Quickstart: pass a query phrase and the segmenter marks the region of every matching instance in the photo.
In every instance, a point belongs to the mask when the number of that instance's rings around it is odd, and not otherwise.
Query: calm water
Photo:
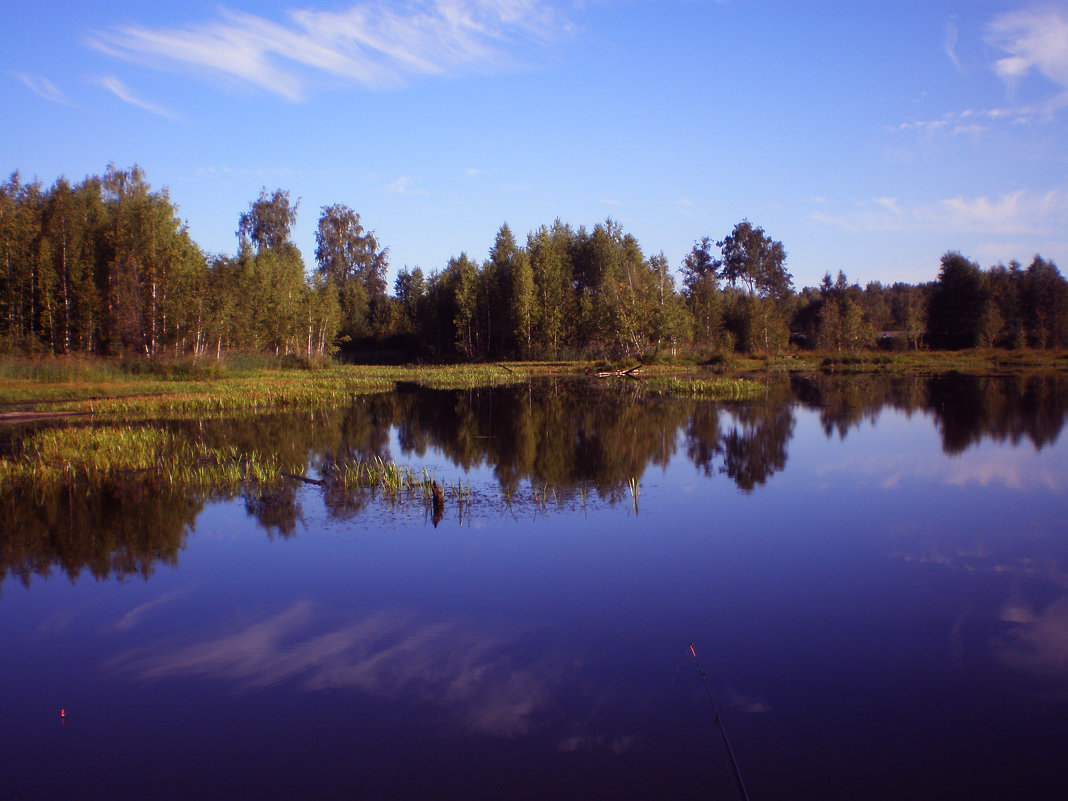
[[[184,497],[134,485],[34,499],[4,498],[0,572],[0,786],[9,798],[735,798],[713,714],[688,646],[695,645],[752,799],[1067,797],[1068,788],[1068,448],[1061,433],[1068,407],[1068,385],[1060,378],[897,380],[812,378],[773,383],[764,402],[742,406],[644,400],[631,386],[555,383],[479,392],[412,392],[357,400],[352,407],[307,415],[173,424],[205,439],[306,455],[311,476],[339,455],[380,455],[472,489],[468,508],[450,498],[437,526],[421,499],[385,500],[300,484],[266,497]]]

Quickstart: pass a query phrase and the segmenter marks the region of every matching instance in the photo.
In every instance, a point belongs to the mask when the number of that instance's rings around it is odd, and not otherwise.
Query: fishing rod
[[[751,801],[746,790],[733,752],[716,706],[709,686],[707,674],[700,666],[693,642],[689,647],[696,667],[702,679],[708,698],[713,710],[714,722],[720,733],[729,767],[736,790],[741,801]]]

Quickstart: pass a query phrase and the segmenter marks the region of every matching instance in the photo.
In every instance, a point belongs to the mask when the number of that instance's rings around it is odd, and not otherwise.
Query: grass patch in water
[[[438,389],[462,389],[515,383],[552,370],[531,364],[495,364],[389,367],[335,365],[318,369],[282,369],[254,368],[235,374],[183,376],[177,372],[167,379],[151,372],[136,374],[125,373],[113,362],[80,359],[35,361],[0,361],[0,402],[22,411],[91,413],[96,419],[142,420],[285,408],[311,408],[341,405],[356,395],[392,391],[402,382]]]
[[[250,485],[270,485],[283,481],[283,472],[302,469],[302,465],[286,464],[277,455],[254,452],[242,453],[233,447],[218,449],[163,429],[151,427],[100,426],[96,427],[66,427],[37,432],[23,442],[20,456],[0,461],[0,490],[15,488],[40,491],[62,486],[84,485],[93,488],[120,481],[131,480],[192,489],[211,489],[228,494]]]
[[[724,401],[741,401],[757,399],[765,394],[765,387],[758,382],[742,378],[719,378],[713,379],[662,377],[648,379],[645,385],[650,394],[662,397]]]

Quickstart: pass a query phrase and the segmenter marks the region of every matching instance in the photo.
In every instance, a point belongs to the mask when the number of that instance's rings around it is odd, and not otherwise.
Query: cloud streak
[[[956,52],[956,48],[959,37],[959,31],[957,25],[952,21],[947,24],[944,45],[944,49],[957,71],[963,74],[966,72]]]
[[[69,104],[69,100],[63,92],[54,84],[43,76],[27,74],[20,72],[9,73],[19,80],[36,95],[50,102],[62,104]]]
[[[303,99],[310,85],[330,80],[375,89],[397,88],[416,75],[450,75],[469,70],[494,72],[517,67],[515,54],[530,46],[541,47],[566,27],[548,5],[532,0],[431,0],[400,5],[378,1],[358,3],[337,11],[291,10],[280,23],[254,14],[223,10],[216,20],[180,28],[156,29],[138,26],[120,26],[89,38],[89,45],[115,57],[155,67],[195,73],[269,91],[291,102]]]
[[[1038,192],[1021,189],[998,196],[958,197],[905,206],[895,197],[881,197],[857,203],[854,210],[838,214],[817,210],[812,213],[811,219],[852,231],[888,231],[927,230],[948,233],[965,233],[1013,236],[1058,234],[1068,228],[1068,192],[1061,190]]]
[[[994,70],[1011,88],[1033,72],[1037,72],[1058,86],[1060,91],[1051,103],[1051,107],[1061,107],[1068,104],[1068,13],[1055,7],[1015,11],[997,16],[987,27],[987,42],[1008,54],[994,62]]]
[[[100,85],[112,93],[121,100],[133,106],[158,116],[177,121],[178,115],[164,107],[149,102],[137,97],[117,78],[110,76],[100,79]]]
[[[252,692],[294,680],[305,690],[352,689],[377,697],[412,700],[448,713],[454,722],[467,731],[507,738],[527,733],[538,714],[545,711],[565,678],[561,661],[555,655],[525,663],[512,656],[515,643],[509,636],[456,620],[426,620],[412,614],[382,611],[323,629],[313,604],[303,600],[241,628],[184,644],[162,640],[123,653],[105,663],[109,671],[132,674],[146,681],[182,676],[201,676],[234,683],[243,692]]]

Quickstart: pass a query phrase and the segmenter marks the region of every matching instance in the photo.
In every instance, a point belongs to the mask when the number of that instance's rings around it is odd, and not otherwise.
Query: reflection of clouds
[[[606,750],[617,756],[622,754],[629,750],[636,742],[636,737],[632,735],[614,737],[579,735],[562,738],[557,745],[557,750],[563,753],[572,753],[584,751],[593,751]]]
[[[1039,455],[1032,451],[1008,447],[992,449],[980,447],[954,457],[918,462],[910,455],[887,453],[854,453],[834,462],[821,465],[814,470],[815,475],[826,478],[844,474],[854,479],[866,478],[885,490],[901,489],[905,477],[933,484],[945,484],[961,488],[971,485],[983,487],[1000,486],[1021,491],[1040,489],[1059,492],[1068,491],[1068,467],[1052,453]]]
[[[762,699],[744,695],[733,687],[728,687],[725,699],[728,706],[739,709],[749,714],[763,714],[771,711],[770,703]]]
[[[1022,490],[1041,487],[1057,493],[1067,486],[1063,474],[1036,462],[1035,453],[1020,452],[1017,448],[991,452],[970,454],[951,463],[945,477],[946,483],[959,487],[974,484],[984,487],[1000,484],[1012,489]]]
[[[995,639],[993,643],[994,652],[1003,663],[1012,668],[1040,679],[1051,680],[1061,685],[1060,693],[1068,693],[1068,595],[1063,595],[1034,617],[1028,609],[1022,616],[1016,608],[1010,610],[1010,617],[1022,621],[1013,623],[1009,631]]]
[[[125,632],[137,625],[146,614],[156,608],[188,594],[192,588],[186,587],[172,590],[138,606],[128,612],[115,624],[114,629],[120,632]]]
[[[296,678],[305,690],[352,688],[379,697],[414,700],[442,708],[470,731],[506,737],[528,732],[532,716],[547,705],[563,677],[558,661],[550,657],[520,666],[509,650],[513,644],[508,638],[458,621],[427,622],[410,613],[378,612],[323,633],[309,634],[317,619],[311,602],[301,601],[280,612],[234,632],[182,646],[163,641],[126,652],[108,662],[111,669],[132,673],[145,680],[186,675],[197,675],[234,681],[244,690],[253,691]]]

